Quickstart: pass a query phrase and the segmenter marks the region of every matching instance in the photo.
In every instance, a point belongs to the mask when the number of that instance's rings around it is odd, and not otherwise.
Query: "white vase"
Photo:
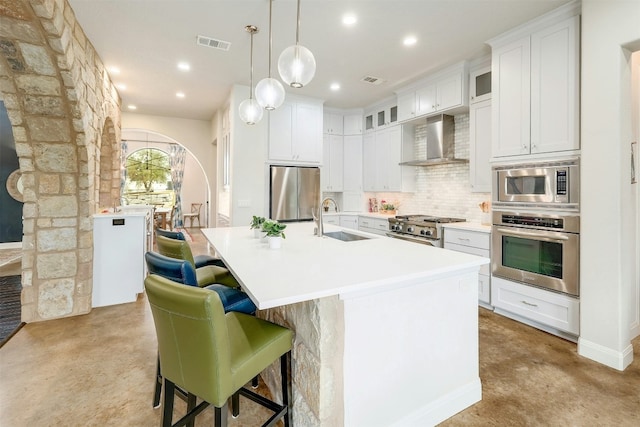
[[[268,237],[269,245],[270,249],[277,249],[281,248],[282,242],[282,237],[280,236],[270,236]]]
[[[255,228],[254,231],[254,238],[261,238],[262,236],[262,232],[260,228]]]

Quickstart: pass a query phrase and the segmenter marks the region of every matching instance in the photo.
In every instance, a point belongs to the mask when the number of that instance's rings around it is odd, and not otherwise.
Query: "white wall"
[[[581,135],[582,139],[581,256],[581,328],[578,350],[579,354],[620,370],[625,368],[633,359],[630,328],[637,309],[637,301],[628,303],[633,297],[637,279],[636,264],[637,243],[635,226],[636,206],[635,188],[630,184],[630,144],[632,140],[630,56],[625,47],[637,50],[640,46],[640,2],[636,0],[582,0],[582,38]]]
[[[266,163],[268,147],[268,112],[264,114],[262,120],[254,125],[248,125],[241,121],[238,115],[239,104],[249,96],[249,87],[237,85],[233,87],[230,99],[231,161],[230,219],[232,226],[249,225],[253,215],[267,216],[268,212],[266,199],[268,190],[267,181],[267,167]]]
[[[214,207],[209,205],[209,213],[207,214],[207,202],[216,199],[212,193],[215,188],[217,167],[215,161],[211,121],[194,120],[128,113],[122,113],[122,129],[132,129],[147,130],[161,134],[183,145],[188,151],[183,188],[181,193],[183,212],[189,212],[191,203],[204,203],[201,215],[203,226],[207,225],[205,218],[213,218],[211,211]]]

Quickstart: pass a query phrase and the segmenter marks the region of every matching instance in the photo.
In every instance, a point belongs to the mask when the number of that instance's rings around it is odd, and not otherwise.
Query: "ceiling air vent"
[[[230,49],[231,43],[226,41],[215,39],[209,37],[198,35],[197,38],[197,44],[203,46],[217,49],[227,51]]]
[[[377,77],[370,76],[366,76],[361,79],[362,83],[363,82],[375,85],[378,85],[384,82],[385,82],[385,80]]]

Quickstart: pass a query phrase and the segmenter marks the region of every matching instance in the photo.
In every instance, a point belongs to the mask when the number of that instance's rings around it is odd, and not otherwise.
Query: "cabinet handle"
[[[524,300],[522,300],[521,303],[522,303],[529,306],[534,307],[538,307],[538,305],[536,304],[530,303]]]
[[[458,237],[458,240],[463,241],[469,242],[471,240],[468,238],[462,238]]]

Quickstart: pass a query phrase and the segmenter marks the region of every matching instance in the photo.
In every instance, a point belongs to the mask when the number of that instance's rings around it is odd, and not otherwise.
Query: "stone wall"
[[[4,100],[13,130],[24,188],[22,284],[22,321],[30,322],[82,314],[91,311],[93,241],[92,230],[92,215],[100,204],[112,205],[119,195],[119,180],[120,98],[95,50],[77,22],[67,0],[0,0],[0,97]]]
[[[343,424],[344,414],[343,378],[344,322],[343,303],[335,296],[292,304],[258,312],[257,316],[292,329],[295,333],[294,344],[292,352],[293,407],[292,414],[294,425],[309,426],[337,426]],[[280,374],[280,367],[277,361],[262,375],[271,392],[277,399],[281,399]]]

